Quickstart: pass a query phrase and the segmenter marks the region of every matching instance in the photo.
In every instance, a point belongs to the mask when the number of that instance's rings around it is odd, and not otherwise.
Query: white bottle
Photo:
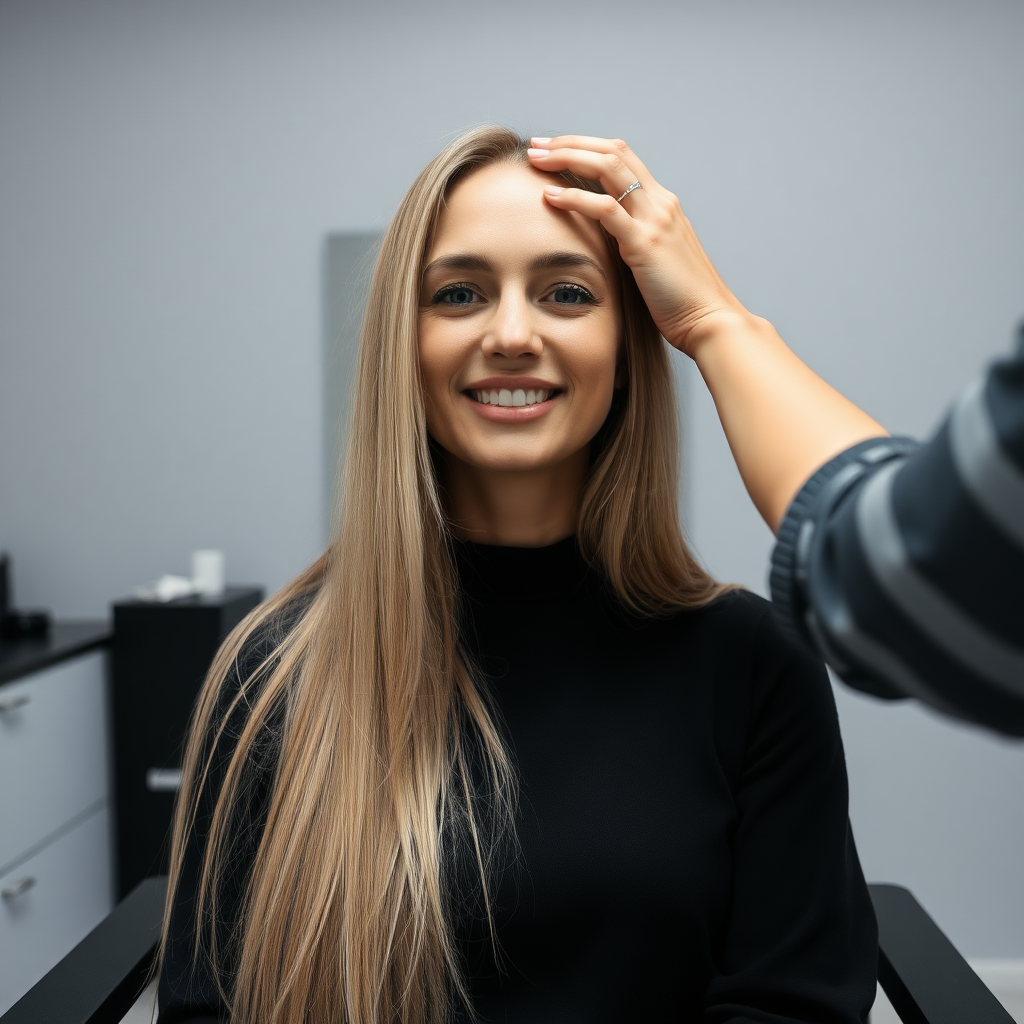
[[[194,551],[191,558],[192,574],[192,584],[197,593],[206,596],[217,596],[223,593],[225,586],[225,559],[223,551],[214,549]]]

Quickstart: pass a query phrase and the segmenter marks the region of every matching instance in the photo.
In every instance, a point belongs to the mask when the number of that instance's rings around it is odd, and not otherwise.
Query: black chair
[[[161,923],[166,878],[147,878],[97,927],[0,1019],[0,1024],[118,1024],[141,993],[150,970]],[[879,982],[904,1024],[1014,1024],[1013,1020],[908,890],[899,886],[878,884],[869,886],[879,924]]]

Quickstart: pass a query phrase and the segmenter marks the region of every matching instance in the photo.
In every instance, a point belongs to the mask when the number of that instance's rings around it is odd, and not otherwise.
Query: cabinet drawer
[[[103,808],[31,858],[0,877],[0,904],[0,1014],[4,1013],[112,910],[112,886],[110,824],[108,811]]]
[[[96,802],[108,796],[108,729],[106,652],[94,651],[0,688],[0,724],[0,874],[14,860]]]

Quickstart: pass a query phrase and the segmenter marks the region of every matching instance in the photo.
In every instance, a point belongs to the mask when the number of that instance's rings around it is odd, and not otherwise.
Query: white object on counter
[[[151,792],[176,792],[180,790],[183,771],[179,768],[151,768],[147,771],[146,778],[147,789]]]
[[[193,551],[192,558],[192,584],[196,593],[207,596],[217,596],[223,593],[225,586],[225,557],[223,551],[214,549]]]
[[[169,575],[162,575],[158,580],[136,587],[133,594],[137,599],[158,602],[167,602],[181,598],[191,596],[198,592],[192,580],[186,577]]]

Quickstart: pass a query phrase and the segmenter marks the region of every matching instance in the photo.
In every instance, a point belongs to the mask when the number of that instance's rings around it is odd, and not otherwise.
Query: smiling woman
[[[544,200],[542,187],[553,179],[524,163],[486,166],[455,186],[436,231],[423,276],[418,336],[419,360],[428,431],[442,452],[452,523],[463,538],[500,544],[539,546],[573,534],[590,461],[589,443],[608,418],[616,386],[623,386],[622,321],[618,271],[601,226],[578,214],[558,214]]]
[[[678,523],[675,407],[665,343],[681,322],[667,277],[631,232],[652,209],[675,231],[672,201],[622,144],[590,139],[538,140],[535,150],[506,129],[485,128],[456,140],[425,169],[404,199],[384,239],[367,306],[339,532],[324,557],[237,627],[209,672],[189,742],[173,838],[172,871],[160,966],[160,1023],[219,1020],[248,1024],[434,1024],[475,1019],[513,1024],[619,1024],[630,1020],[862,1022],[874,995],[874,923],[847,822],[846,769],[824,668],[781,637],[764,601],[712,581],[689,554]]]

